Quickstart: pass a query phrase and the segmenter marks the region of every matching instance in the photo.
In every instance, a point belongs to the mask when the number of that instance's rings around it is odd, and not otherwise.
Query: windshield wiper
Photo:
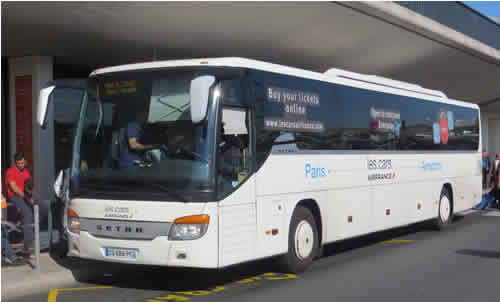
[[[100,183],[99,184],[95,183],[81,183],[80,186],[81,187],[83,186],[84,189],[87,189],[84,187],[91,187],[94,189],[99,190],[112,189],[116,189],[118,193],[124,191],[124,189],[128,189],[130,188],[129,186],[112,184]]]
[[[177,111],[183,113],[183,110],[182,112],[181,108],[174,106],[163,101],[159,99],[156,101],[159,102],[159,103],[171,108],[172,108]]]
[[[161,116],[159,119],[160,120],[167,117],[172,114],[176,112],[175,111],[171,111]],[[179,108],[183,110],[184,109],[188,107],[189,105],[190,104],[186,104],[181,107]],[[178,111],[182,113],[184,112],[182,111]]]
[[[84,186],[92,187],[93,190],[108,192],[109,189],[112,189],[116,193],[125,193],[136,192],[129,186],[124,185],[108,184],[99,184],[85,183]],[[163,192],[166,193],[177,200],[187,203],[190,200],[185,199],[182,195],[171,189],[161,184],[155,183],[140,183],[142,184],[146,184],[158,189]]]
[[[176,199],[180,201],[185,203],[190,202],[186,199],[180,194],[174,190],[167,187],[167,186],[157,183],[146,183],[153,187],[160,189],[161,191],[166,193],[170,195]]]

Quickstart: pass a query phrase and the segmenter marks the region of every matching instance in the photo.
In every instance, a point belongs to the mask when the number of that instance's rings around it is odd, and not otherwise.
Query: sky
[[[478,11],[484,15],[488,17],[496,18],[500,18],[500,1],[464,1],[463,3],[469,6]]]

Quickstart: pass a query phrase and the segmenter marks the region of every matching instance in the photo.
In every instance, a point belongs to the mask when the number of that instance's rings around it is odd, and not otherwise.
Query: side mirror
[[[40,90],[38,101],[37,120],[37,121],[39,125],[42,129],[45,129],[47,125],[47,114],[48,108],[50,104],[50,96],[52,92],[55,88],[55,86],[50,86]]]
[[[197,77],[191,81],[190,90],[190,106],[191,118],[193,123],[198,123],[204,120],[206,116],[207,112],[209,97],[210,86],[211,87],[215,81],[215,77],[206,75]]]
[[[53,187],[55,194],[58,198],[61,198],[63,194],[64,188],[64,182],[65,174],[63,170],[60,170],[60,171],[54,183]]]
[[[69,173],[70,169],[63,169],[65,170],[60,170],[58,175],[53,185],[54,192],[57,198],[63,199],[68,192],[69,188]]]

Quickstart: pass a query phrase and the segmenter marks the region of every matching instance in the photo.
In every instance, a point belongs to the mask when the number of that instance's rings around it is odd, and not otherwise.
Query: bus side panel
[[[280,194],[257,197],[258,226],[257,239],[257,258],[263,258],[286,253],[288,249],[290,226],[294,210],[299,202],[303,200],[315,200],[323,217],[323,221],[326,221],[323,213],[326,213],[325,207],[326,199],[326,191],[319,191],[317,192],[309,192],[285,194]],[[323,238],[325,238],[326,229],[323,232]]]
[[[368,233],[373,229],[373,204],[370,197],[371,191],[370,186],[364,186],[356,188],[333,190],[328,191],[328,215],[327,220],[322,224],[328,226],[326,231],[328,237],[324,243],[356,236]]]
[[[367,176],[366,155],[354,154],[347,152],[341,152],[341,154],[324,154],[312,152],[299,154],[272,154],[258,172],[257,185],[257,193],[258,225],[264,224],[263,229],[259,229],[259,248],[262,242],[269,242],[270,239],[265,237],[265,231],[280,221],[288,229],[293,212],[297,203],[303,200],[315,200],[320,210],[322,218],[322,242],[324,243],[345,237],[355,236],[369,231],[372,226],[372,209],[369,185]],[[287,212],[285,220],[280,215],[278,209],[283,204]],[[353,220],[349,221],[348,216],[352,216]],[[275,245],[275,250],[282,250]]]
[[[369,160],[373,163],[371,175],[382,175],[386,178],[372,178],[373,199],[374,207],[374,230],[377,231],[409,224],[431,218],[436,217],[437,201],[441,190],[444,164],[438,155],[412,153],[400,154],[392,152],[385,154],[374,154],[369,156]]]
[[[378,162],[391,159],[392,169],[384,169],[383,173],[392,171],[391,179],[373,180],[373,193],[375,230],[382,230],[387,228],[396,227],[437,217],[440,194],[444,184],[450,184],[453,192],[454,212],[459,212],[470,208],[480,195],[480,179],[475,175],[477,168],[476,153],[434,154],[430,153],[398,154],[392,154],[383,155],[371,155],[370,160]]]
[[[323,243],[326,235],[327,193],[329,178],[325,175],[320,177],[320,171],[312,172],[312,170],[322,166],[326,167],[318,155],[278,154],[271,154],[257,173],[256,187],[257,193],[257,208],[258,234],[257,253],[259,258],[285,253],[288,249],[289,229],[295,207],[300,201],[313,200],[319,208],[323,224]]]
[[[321,155],[322,164],[332,171],[328,175],[329,180],[328,185],[328,210],[327,221],[323,221],[323,225],[327,226],[327,242],[360,235],[369,232],[373,227],[373,213],[374,209],[371,194],[371,185],[368,179],[369,172],[367,164],[367,155],[355,154],[348,152],[339,152],[339,154]]]
[[[471,154],[464,154],[454,155],[452,159],[448,159],[448,165],[449,169],[447,176],[454,181],[453,191],[454,212],[460,212],[469,209],[481,201],[482,189],[482,178],[481,153],[473,153]]]

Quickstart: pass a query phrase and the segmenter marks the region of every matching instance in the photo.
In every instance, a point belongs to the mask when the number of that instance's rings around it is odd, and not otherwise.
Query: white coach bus
[[[62,234],[59,247],[62,253],[74,257],[108,262],[176,267],[219,268],[276,255],[290,272],[303,271],[320,252],[323,244],[427,220],[442,228],[450,223],[454,213],[470,209],[481,197],[481,152],[480,117],[478,105],[449,99],[441,92],[394,80],[333,69],[320,73],[241,58],[217,58],[143,63],[97,69],[85,81],[54,81],[40,91],[38,121],[43,128],[51,123],[47,117],[54,99],[60,98],[67,103],[78,104],[79,118],[75,123],[72,159],[63,196]]]

